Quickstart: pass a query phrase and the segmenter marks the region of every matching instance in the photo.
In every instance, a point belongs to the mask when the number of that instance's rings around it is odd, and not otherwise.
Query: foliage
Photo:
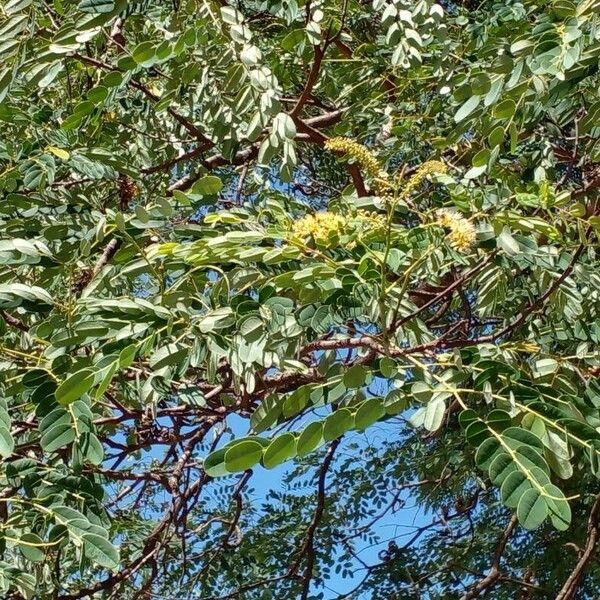
[[[179,590],[182,598],[324,598],[338,578],[352,577],[356,588],[340,598],[475,598],[493,588],[493,597],[592,597],[600,575],[590,563],[598,533],[600,452],[600,264],[598,260],[600,161],[599,90],[600,21],[594,0],[512,1],[455,4],[396,0],[309,2],[257,2],[80,0],[8,0],[0,9],[0,466],[0,587],[7,598],[161,597]],[[415,527],[408,539],[383,539],[376,523],[401,511],[412,497],[432,521]],[[253,503],[252,477],[286,463],[282,485]],[[372,545],[383,547],[375,564],[363,561],[359,550]]]

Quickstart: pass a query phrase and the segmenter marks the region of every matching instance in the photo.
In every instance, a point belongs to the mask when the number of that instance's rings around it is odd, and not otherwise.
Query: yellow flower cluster
[[[446,165],[440,161],[432,160],[433,161],[428,161],[419,166],[415,173],[410,177],[402,192],[401,196],[404,198],[408,197],[422,182],[426,176],[434,174],[443,174],[447,173],[448,169]]]
[[[348,138],[338,137],[334,137],[326,141],[325,148],[332,151],[341,153],[350,156],[359,163],[363,170],[373,181],[378,192],[382,193],[390,189],[389,175],[380,165],[375,155],[364,146]]]
[[[383,231],[386,225],[386,216],[371,212],[360,210],[353,215],[345,216],[330,212],[320,212],[313,215],[306,215],[294,223],[291,228],[292,236],[304,239],[311,238],[321,247],[330,247],[337,242],[336,237],[343,233],[360,237],[369,232]],[[357,241],[348,241],[348,248],[353,247]]]
[[[312,215],[306,215],[294,223],[292,227],[292,233],[296,236],[302,238],[312,237],[318,244],[327,245],[332,235],[340,233],[346,224],[346,220],[340,215],[329,212],[322,212]]]
[[[442,209],[437,212],[437,223],[450,230],[448,237],[449,242],[452,247],[458,251],[463,252],[467,252],[472,248],[476,241],[476,233],[475,228],[472,223],[454,211]]]

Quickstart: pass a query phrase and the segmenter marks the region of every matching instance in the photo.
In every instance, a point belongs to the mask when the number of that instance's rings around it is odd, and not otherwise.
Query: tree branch
[[[491,567],[488,575],[472,586],[468,592],[461,597],[461,600],[472,600],[478,597],[483,592],[494,585],[501,576],[500,569],[500,562],[507,543],[518,523],[517,515],[513,515],[498,540],[492,561]]]
[[[598,539],[598,522],[600,514],[600,494],[596,496],[593,506],[590,511],[587,528],[587,539],[585,548],[575,567],[554,600],[575,600],[577,590],[587,566],[594,553]]]
[[[307,564],[303,578],[302,589],[300,600],[307,600],[310,588],[310,583],[316,559],[314,544],[314,539],[316,530],[322,518],[325,506],[326,493],[325,480],[335,452],[341,440],[338,438],[331,443],[327,451],[326,455],[319,472],[318,482],[317,501],[313,517],[306,533],[303,543],[296,559],[288,572],[291,575],[295,573],[303,556],[306,555],[307,559]]]

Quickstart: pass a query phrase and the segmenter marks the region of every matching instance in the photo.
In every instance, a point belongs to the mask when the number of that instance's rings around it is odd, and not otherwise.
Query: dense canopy
[[[15,599],[353,599],[594,598],[600,589],[600,571],[595,554],[600,525],[600,199],[600,10],[596,0],[491,0],[435,3],[429,0],[249,0],[7,0],[0,8],[0,595]]]

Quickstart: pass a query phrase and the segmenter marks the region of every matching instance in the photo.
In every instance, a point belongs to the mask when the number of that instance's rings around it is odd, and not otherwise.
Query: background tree
[[[80,598],[379,598],[595,598],[600,582],[595,552],[599,528],[600,407],[599,100],[600,21],[596,1],[434,3],[428,0],[218,2],[209,0],[8,0],[0,8],[0,456],[0,586],[5,597],[74,600]],[[425,514],[412,526],[412,502]],[[269,481],[263,472],[287,462]],[[399,526],[385,538],[381,522]]]

